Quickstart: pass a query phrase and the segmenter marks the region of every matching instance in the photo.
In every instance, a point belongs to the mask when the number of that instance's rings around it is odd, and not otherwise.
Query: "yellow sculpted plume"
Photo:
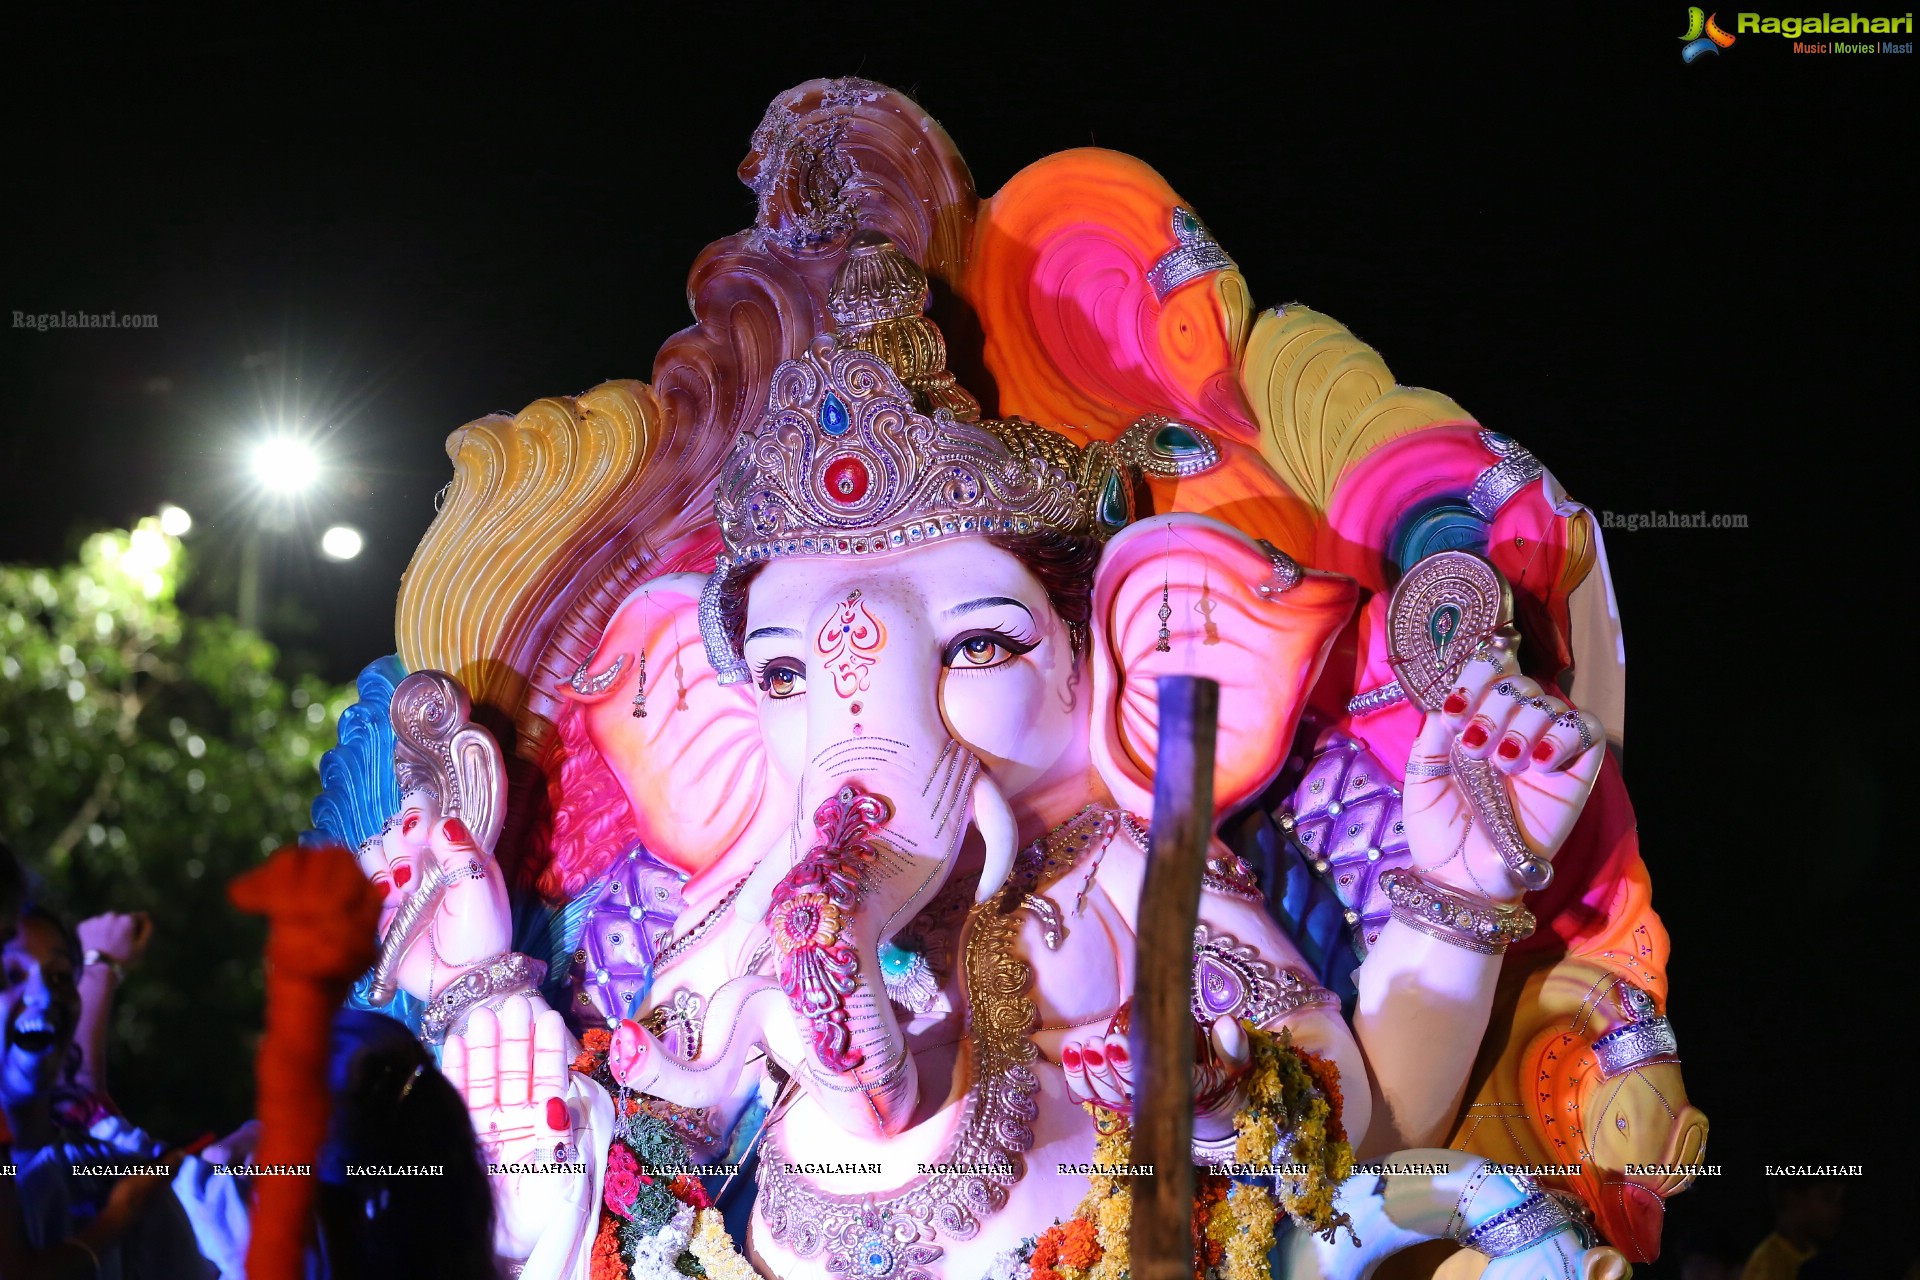
[[[632,515],[646,461],[661,436],[662,409],[645,383],[624,380],[605,383],[579,396],[542,398],[511,418],[493,414],[454,431],[446,445],[456,473],[437,517],[414,553],[399,594],[396,627],[400,658],[409,670],[440,669],[460,679],[476,705],[490,705],[512,719],[520,709],[545,630],[538,622],[560,587],[605,543],[610,513]],[[522,740],[518,753],[525,756],[539,744]]]
[[[1370,451],[1394,439],[1439,422],[1472,422],[1471,416],[1448,396],[1430,390],[1397,385],[1380,355],[1333,318],[1299,305],[1265,311],[1255,322],[1240,364],[1242,389],[1261,426],[1259,446],[1264,457],[1293,489],[1324,514],[1343,471]]]

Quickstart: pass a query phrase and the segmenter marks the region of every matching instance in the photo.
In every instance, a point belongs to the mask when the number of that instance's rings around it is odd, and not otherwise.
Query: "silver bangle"
[[[1579,1230],[1575,1221],[1558,1199],[1545,1192],[1535,1192],[1514,1207],[1494,1215],[1478,1226],[1466,1232],[1460,1243],[1492,1259],[1504,1258],[1528,1249],[1561,1230]]]
[[[1379,884],[1392,906],[1392,917],[1437,939],[1480,954],[1501,955],[1508,945],[1531,936],[1537,924],[1532,913],[1520,905],[1501,905],[1448,889],[1409,869],[1395,868],[1382,874]]]
[[[1207,1167],[1234,1163],[1237,1150],[1237,1132],[1218,1139],[1204,1139],[1195,1134],[1191,1140],[1192,1161],[1196,1166]]]
[[[1652,1017],[1626,1024],[1596,1039],[1593,1048],[1603,1080],[1656,1060],[1677,1058],[1677,1039],[1668,1018]]]

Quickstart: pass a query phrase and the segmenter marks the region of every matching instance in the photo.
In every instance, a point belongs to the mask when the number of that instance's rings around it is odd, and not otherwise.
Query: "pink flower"
[[[608,1209],[623,1218],[629,1218],[640,1187],[640,1179],[637,1161],[629,1149],[621,1142],[615,1141],[610,1149],[608,1170],[605,1181],[604,1200]]]

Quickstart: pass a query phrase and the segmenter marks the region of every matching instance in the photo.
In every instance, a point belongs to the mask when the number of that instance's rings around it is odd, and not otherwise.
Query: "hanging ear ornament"
[[[1169,571],[1166,567],[1166,552],[1163,551],[1163,583],[1162,600],[1157,615],[1160,623],[1154,651],[1163,653],[1170,652],[1170,642],[1171,636],[1169,624],[1172,613],[1169,596],[1170,584]],[[1169,536],[1172,531],[1169,525]]]
[[[673,632],[674,658],[673,669],[676,686],[676,710],[688,710],[686,699],[686,688],[681,657],[682,649],[678,637],[678,615],[674,614],[671,619]]]
[[[643,594],[642,644],[638,656],[638,686],[633,702],[632,714],[634,718],[647,718],[647,659],[644,636],[646,632],[650,602],[650,595]]]

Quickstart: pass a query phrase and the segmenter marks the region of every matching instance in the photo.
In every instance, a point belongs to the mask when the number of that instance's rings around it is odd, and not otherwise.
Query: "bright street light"
[[[280,494],[291,495],[306,490],[317,477],[319,462],[314,450],[304,442],[279,435],[263,441],[253,447],[250,457],[251,467],[256,479],[265,487]]]
[[[340,561],[351,560],[359,554],[364,545],[362,535],[351,526],[335,525],[325,531],[321,540],[321,549],[328,558]]]
[[[160,528],[166,534],[173,537],[182,537],[191,530],[193,523],[191,515],[184,509],[172,504],[163,504],[158,511]]]

